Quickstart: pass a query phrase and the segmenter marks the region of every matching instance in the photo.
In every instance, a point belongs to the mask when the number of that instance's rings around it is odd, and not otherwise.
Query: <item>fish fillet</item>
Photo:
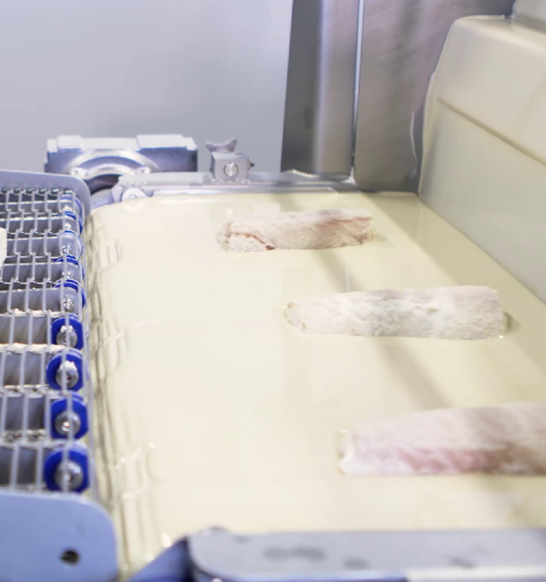
[[[499,336],[503,328],[504,318],[497,292],[487,287],[461,286],[455,287],[428,289],[384,290],[344,293],[313,297],[289,303],[285,310],[285,316],[290,324],[308,333],[372,336],[422,337],[448,339],[480,339]]]
[[[226,223],[223,229],[218,235],[219,242],[232,252],[256,252],[277,249],[326,249],[360,244],[373,238],[372,216],[366,211],[359,209],[337,210],[339,209],[326,210],[274,213],[257,213],[241,215]]]
[[[536,402],[477,408],[457,408],[422,412],[392,417],[381,417],[362,424],[346,434],[340,470],[349,475],[449,475],[471,473],[519,475],[546,475],[546,402]]]

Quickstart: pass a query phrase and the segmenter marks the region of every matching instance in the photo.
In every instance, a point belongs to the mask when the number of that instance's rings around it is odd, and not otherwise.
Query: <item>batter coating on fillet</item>
[[[473,473],[516,475],[546,475],[546,402],[512,404],[479,408],[457,408],[422,412],[392,417],[383,417],[364,422],[346,435],[340,470],[349,475],[449,475]]]
[[[290,324],[308,333],[371,336],[419,337],[449,339],[480,339],[498,337],[504,326],[504,316],[497,293],[489,287],[461,286],[454,287],[426,289],[382,290],[334,294],[309,298],[289,303],[285,310],[285,316]]]
[[[360,244],[373,238],[374,233],[371,214],[361,209],[334,209],[326,210],[273,213],[254,213],[241,215],[226,223],[218,237],[219,242],[229,250],[236,252],[256,252],[277,249],[327,249]]]

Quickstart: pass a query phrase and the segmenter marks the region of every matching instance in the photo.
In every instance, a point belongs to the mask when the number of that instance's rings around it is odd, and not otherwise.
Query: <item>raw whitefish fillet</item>
[[[340,464],[341,471],[350,475],[442,475],[472,473],[480,473],[518,475],[546,475],[546,402],[533,403],[521,403],[480,408],[459,408],[422,412],[392,417],[382,417],[363,423],[345,436],[343,455]]]
[[[254,213],[241,215],[226,223],[223,229],[218,235],[218,240],[231,251],[240,252],[253,252],[277,249],[321,249],[357,245],[372,239],[374,233],[371,214],[361,209],[334,209],[326,210],[274,213]]]
[[[426,289],[382,290],[336,294],[308,298],[289,303],[285,310],[285,317],[294,326],[306,332],[324,334],[345,334],[365,336],[383,336],[420,337],[450,339],[480,339],[498,336],[503,329],[504,319],[497,292],[487,287],[462,286],[456,287]]]

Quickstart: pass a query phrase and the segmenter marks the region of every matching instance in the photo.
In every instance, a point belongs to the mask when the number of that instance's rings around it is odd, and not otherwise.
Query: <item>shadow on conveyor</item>
[[[487,284],[488,275],[485,271],[483,281],[470,281],[464,262],[453,262],[448,266],[443,261],[433,233],[422,233],[421,212],[415,212],[414,220],[408,220],[407,214],[402,220],[403,207],[397,208],[397,201],[412,195],[407,193],[387,193],[389,202],[381,205],[382,211],[403,230],[410,236],[418,241],[421,247],[452,279],[454,285]],[[428,410],[453,407],[437,390],[434,382],[424,369],[407,353],[402,350],[395,350],[390,346],[385,346],[383,353],[403,375],[411,373],[414,378],[419,378],[418,389],[412,394],[424,410]],[[498,504],[495,496],[491,503],[491,511],[505,512],[507,508],[501,505],[501,500],[507,489],[512,491],[509,481],[510,477],[492,479],[486,475],[481,476],[488,492],[499,493]],[[345,266],[331,253],[325,252],[316,253],[323,263],[326,271],[330,270],[335,278],[335,273],[344,270]],[[531,505],[527,506],[524,501],[517,508],[519,525],[536,524],[536,510]],[[537,362],[543,362],[543,356],[540,352],[541,347],[527,342],[524,338],[518,337],[521,348]],[[284,198],[281,193],[275,196],[281,204],[284,211],[299,211],[304,209],[295,204],[292,198]],[[354,195],[365,199],[370,196],[376,198],[384,195],[381,193],[372,194],[355,191]],[[449,225],[449,234],[456,235],[453,241],[455,245],[460,236],[467,237]],[[487,440],[489,435],[477,427],[477,440]],[[440,227],[449,224],[437,214]],[[430,208],[425,207],[427,212],[433,212]],[[513,322],[515,328],[518,322]],[[474,479],[480,475],[473,475]]]

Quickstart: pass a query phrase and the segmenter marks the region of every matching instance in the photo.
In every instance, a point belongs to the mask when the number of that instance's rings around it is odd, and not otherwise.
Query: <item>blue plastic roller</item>
[[[57,390],[61,390],[65,387],[72,391],[78,391],[83,387],[85,370],[82,356],[80,352],[74,349],[70,349],[53,356],[48,363],[46,369],[46,378],[50,387]],[[64,381],[67,384],[63,387]]]
[[[83,492],[89,485],[89,467],[87,450],[83,445],[64,445],[54,449],[46,459],[44,465],[43,476],[46,487],[51,491],[60,491],[67,490],[71,492]]]
[[[51,342],[60,345],[64,345],[69,348],[82,349],[84,346],[84,332],[82,324],[78,317],[72,314],[66,314],[54,320],[51,325]]]
[[[78,394],[72,394],[70,398],[71,402],[70,406],[69,398],[62,398],[53,402],[50,409],[50,431],[53,438],[65,439],[71,437],[77,439],[83,438],[88,430],[88,419],[87,408],[82,399]]]

